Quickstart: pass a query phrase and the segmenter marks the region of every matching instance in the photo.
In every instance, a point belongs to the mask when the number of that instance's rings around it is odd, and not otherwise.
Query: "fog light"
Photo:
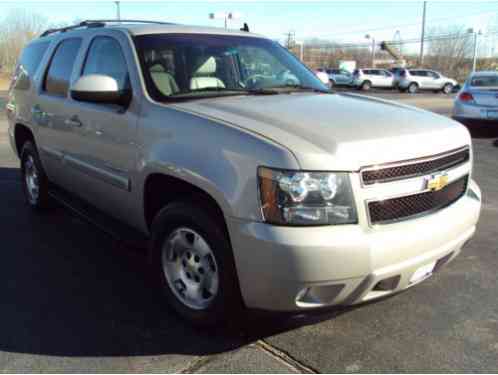
[[[398,286],[400,279],[400,275],[398,275],[385,279],[384,279],[378,282],[373,289],[373,290],[378,291],[390,291],[394,290]]]
[[[315,307],[328,305],[333,303],[336,298],[345,286],[344,284],[333,284],[331,285],[326,285],[307,287],[300,290],[296,296],[296,305],[300,307]]]

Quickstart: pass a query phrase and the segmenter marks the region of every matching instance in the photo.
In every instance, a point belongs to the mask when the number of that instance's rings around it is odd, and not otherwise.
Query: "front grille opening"
[[[404,179],[417,176],[433,173],[455,167],[469,161],[470,157],[470,152],[468,148],[447,155],[443,155],[440,157],[434,157],[429,160],[420,160],[404,161],[402,165],[391,166],[387,165],[378,169],[367,170],[362,173],[362,180],[364,185],[370,185],[376,183],[388,182],[400,179]]]
[[[440,270],[450,259],[453,255],[453,252],[452,252],[441,258],[437,261],[435,266],[433,270],[433,274],[434,273]]]
[[[376,291],[392,291],[396,289],[400,281],[401,277],[402,276],[398,275],[384,279],[380,281],[374,286],[373,290]]]
[[[468,176],[465,176],[451,183],[441,190],[437,191],[430,191],[402,197],[388,199],[381,201],[368,202],[368,208],[371,224],[384,224],[406,220],[424,214],[430,213],[448,206],[457,201],[460,197],[464,195],[467,187]]]

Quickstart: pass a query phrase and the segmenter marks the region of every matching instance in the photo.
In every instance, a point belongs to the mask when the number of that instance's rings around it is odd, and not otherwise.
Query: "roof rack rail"
[[[100,19],[98,20],[85,20],[75,25],[59,28],[49,29],[43,32],[39,37],[43,37],[55,33],[61,33],[80,28],[84,28],[103,27],[108,23],[141,23],[154,24],[171,25],[174,23],[163,22],[159,21],[141,20],[137,20],[123,19],[119,20],[113,19]]]

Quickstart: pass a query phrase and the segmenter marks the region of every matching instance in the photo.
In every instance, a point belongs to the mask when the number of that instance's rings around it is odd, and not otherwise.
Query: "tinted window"
[[[233,35],[169,34],[140,35],[134,39],[148,91],[157,100],[163,100],[172,97],[187,99],[193,99],[206,96],[235,95],[252,90],[270,88],[277,89],[301,85],[322,90],[326,89],[313,72],[308,69],[294,56],[277,43],[263,38],[237,36]]]
[[[36,72],[39,65],[50,43],[51,42],[43,42],[41,43],[35,43],[28,46],[24,49],[21,55],[16,71],[14,75],[14,80],[13,87],[16,89],[26,90],[30,88],[31,81]]]
[[[471,78],[470,85],[476,87],[498,87],[498,75],[485,75],[487,76],[481,75],[483,76],[478,76]]]
[[[58,45],[55,53],[52,59],[47,73],[45,79],[44,86],[44,90],[48,93],[59,96],[66,96],[69,87],[69,83],[74,64],[81,44],[81,39],[72,38],[64,40]]]
[[[115,79],[118,83],[120,91],[128,85],[128,71],[125,59],[119,44],[115,39],[108,37],[97,37],[92,42],[86,58],[85,65],[83,71],[83,75],[92,74],[100,74],[109,76]]]

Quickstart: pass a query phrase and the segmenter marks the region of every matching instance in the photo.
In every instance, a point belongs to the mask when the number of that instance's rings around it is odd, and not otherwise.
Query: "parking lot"
[[[34,214],[24,205],[19,178],[18,161],[8,146],[7,125],[4,114],[5,92],[0,92],[0,192],[4,203],[0,213],[2,259],[0,263],[0,372],[42,371],[155,372],[425,372],[498,372],[498,125],[468,124],[473,140],[475,157],[474,176],[483,190],[483,209],[477,233],[454,262],[425,282],[396,296],[352,308],[331,310],[306,316],[285,317],[251,316],[244,327],[233,333],[197,331],[178,319],[162,301],[147,276],[145,257],[141,254],[118,246],[103,233],[60,208],[44,216]],[[449,116],[453,98],[441,94],[425,93],[413,95],[373,90],[367,94],[416,106]]]

